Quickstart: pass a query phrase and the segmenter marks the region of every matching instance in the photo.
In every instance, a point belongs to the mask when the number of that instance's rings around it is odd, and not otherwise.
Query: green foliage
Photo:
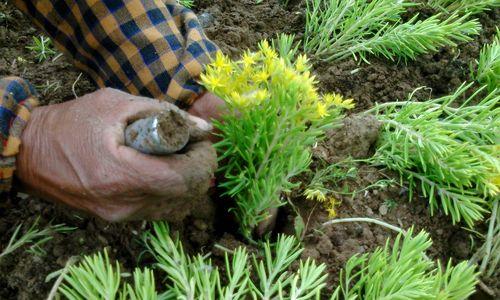
[[[380,56],[390,59],[412,59],[421,54],[437,51],[442,46],[456,46],[457,42],[471,41],[470,35],[477,35],[481,25],[475,20],[468,20],[468,15],[460,16],[452,15],[441,21],[439,15],[422,20],[418,20],[418,14],[404,23],[400,15],[405,12],[407,8],[416,4],[404,0],[400,1],[388,0],[326,0],[307,0],[307,4],[304,49],[309,53],[313,54],[326,61],[343,59],[352,55],[366,61],[369,54]]]
[[[116,260],[114,264],[110,262],[107,250],[92,255],[83,257],[83,261],[76,265],[69,266],[68,273],[64,275],[62,285],[58,287],[58,291],[65,299],[74,300],[85,300],[90,299],[101,300],[109,300],[118,299],[123,300],[127,299],[134,300],[153,300],[160,299],[156,291],[155,281],[153,272],[149,268],[139,269],[135,269],[133,276],[133,284],[123,282],[119,264]]]
[[[497,28],[497,34],[496,34],[492,43],[484,46],[481,51],[479,58],[477,62],[477,72],[473,76],[476,81],[483,85],[487,85],[489,93],[500,86],[500,32]]]
[[[225,273],[220,272],[212,263],[208,255],[200,255],[190,256],[186,254],[178,237],[171,239],[168,225],[163,222],[154,222],[152,232],[147,232],[143,237],[149,251],[156,259],[155,267],[164,273],[165,292],[157,294],[153,272],[146,268],[142,271],[138,269],[134,270],[133,284],[123,283],[120,276],[120,266],[116,261],[113,265],[109,260],[107,251],[86,257],[80,264],[69,267],[69,271],[64,277],[64,282],[59,288],[59,292],[68,299],[133,299],[192,299],[210,300],[215,299],[271,299],[296,300],[317,299],[324,295],[327,277],[325,264],[317,264],[311,259],[299,260],[303,248],[295,237],[279,235],[275,244],[268,241],[261,243],[261,252],[249,254],[244,246],[225,253]],[[473,292],[476,279],[475,269],[464,262],[452,267],[450,262],[445,268],[428,260],[424,252],[432,245],[427,233],[422,232],[414,237],[411,229],[404,237],[400,234],[391,248],[389,239],[383,249],[377,248],[374,253],[353,256],[347,263],[340,275],[340,284],[331,299],[464,299]],[[289,267],[298,260],[299,265],[292,272]]]
[[[398,171],[402,179],[409,183],[410,196],[418,185],[429,201],[432,214],[438,207],[456,223],[462,220],[471,228],[476,221],[482,220],[485,213],[489,211],[490,204],[487,199],[499,194],[500,163],[498,155],[498,142],[500,123],[500,108],[498,104],[500,97],[497,89],[480,99],[479,95],[483,89],[480,89],[459,105],[457,100],[461,100],[472,84],[463,84],[454,94],[424,102],[411,101],[385,103],[377,106],[371,110],[384,125],[379,139],[377,151],[372,160],[375,164],[386,166],[390,169]],[[477,104],[470,103],[477,100]]]
[[[345,267],[340,274],[340,284],[332,296],[331,300],[346,299],[363,299],[367,300],[384,299],[417,299],[422,300],[429,299],[454,299],[458,300],[465,299],[474,292],[474,287],[477,282],[475,268],[463,262],[453,267],[450,261],[446,268],[429,260],[424,253],[432,244],[428,234],[422,231],[414,237],[412,228],[404,237],[400,233],[391,248],[388,240],[384,248],[377,248],[373,253],[353,256],[347,262]]]
[[[34,35],[31,45],[26,47],[27,49],[32,51],[39,62],[42,62],[46,60],[52,56],[56,54],[56,52],[53,47],[51,39],[42,35],[38,37],[35,37]]]
[[[178,3],[183,6],[187,8],[193,8],[194,6],[194,0],[177,0],[177,4]]]
[[[147,268],[142,269],[136,268],[133,274],[133,284],[126,283],[120,295],[120,299],[141,300],[153,300],[160,299],[156,291],[155,279],[154,276],[153,271]]]
[[[500,7],[500,0],[428,0],[428,4],[432,7],[440,10],[447,13],[452,13],[456,12],[460,14],[477,14],[492,8]]]
[[[29,251],[32,253],[39,255],[44,253],[42,246],[44,244],[52,239],[54,233],[63,233],[68,232],[74,230],[74,228],[68,227],[63,224],[54,225],[50,224],[42,229],[38,229],[38,225],[39,219],[37,218],[33,224],[27,229],[25,233],[21,235],[21,229],[23,224],[18,225],[14,231],[7,245],[0,254],[0,260],[4,257],[10,254],[19,248],[23,246],[31,244]]]
[[[346,160],[338,163],[328,164],[324,161],[315,171],[309,183],[304,191],[307,200],[313,200],[322,203],[323,207],[328,213],[329,216],[333,218],[337,215],[336,207],[341,203],[334,195],[339,193],[331,189],[329,186],[334,185],[338,185],[340,182],[349,178],[355,178],[357,174],[357,169],[354,163],[350,160]]]
[[[351,191],[349,189],[350,183],[342,181],[356,178],[358,171],[355,160],[349,158],[339,162],[330,164],[326,164],[326,162],[320,163],[316,170],[315,170],[311,180],[304,191],[304,195],[307,200],[313,200],[322,203],[324,208],[332,218],[337,216],[337,212],[336,207],[341,204],[341,201],[336,198],[341,195],[349,196],[353,199],[358,194],[373,189],[383,189],[396,184],[396,180],[392,179],[381,179],[373,183],[367,185],[362,188]],[[339,185],[343,182],[343,188]]]
[[[71,266],[70,265],[68,273],[64,278],[64,283],[58,290],[68,299],[76,300],[93,299],[118,299],[119,291],[121,282],[120,269],[118,262],[113,265],[110,263],[107,251],[105,249],[104,254],[98,253],[91,256],[86,256],[80,264]]]
[[[145,234],[145,240],[149,250],[157,260],[156,266],[164,272],[168,291],[163,295],[165,299],[246,299],[250,296],[254,299],[274,299],[278,297],[282,299],[310,299],[317,295],[324,286],[327,277],[323,270],[327,267],[323,264],[317,265],[313,260],[301,261],[298,270],[294,272],[287,271],[290,265],[297,260],[302,250],[297,240],[293,237],[280,235],[275,245],[268,241],[263,244],[263,259],[255,254],[249,255],[244,247],[237,248],[231,256],[226,252],[225,257],[226,281],[222,282],[218,268],[213,266],[209,258],[200,254],[191,257],[186,255],[178,238],[171,239],[167,224],[158,222],[153,225],[154,233]],[[256,278],[250,278],[250,274],[252,267],[256,269]]]
[[[482,277],[489,278],[494,278],[500,275],[500,270],[498,266],[500,262],[500,200],[496,199],[493,204],[492,212],[488,224],[488,231],[486,234],[484,242],[471,259],[473,263],[480,262],[480,270]]]
[[[294,45],[295,34],[284,34],[282,33],[276,38],[270,41],[273,48],[277,50],[280,57],[284,59],[287,63],[291,64],[297,55],[300,44],[300,42]]]
[[[240,61],[233,61],[219,53],[214,61],[207,66],[205,74],[201,75],[202,83],[212,92],[224,100],[227,104],[229,112],[223,116],[223,121],[214,121],[214,126],[219,130],[222,141],[214,145],[220,154],[219,159],[224,162],[218,171],[225,175],[225,180],[220,186],[225,189],[225,194],[234,198],[236,202],[235,213],[240,224],[243,235],[250,239],[257,224],[267,218],[269,209],[279,207],[285,203],[281,199],[282,193],[290,190],[298,184],[290,182],[291,178],[307,169],[311,161],[310,147],[323,136],[324,130],[338,124],[342,116],[342,110],[353,106],[350,100],[345,100],[337,94],[318,96],[315,78],[310,73],[306,57],[300,54],[293,64],[285,59],[291,59],[292,54],[284,54],[285,58],[279,57],[277,52],[265,41],[260,44],[259,51],[254,53],[246,52]],[[288,49],[293,50],[288,39],[281,39],[280,48],[283,53]]]

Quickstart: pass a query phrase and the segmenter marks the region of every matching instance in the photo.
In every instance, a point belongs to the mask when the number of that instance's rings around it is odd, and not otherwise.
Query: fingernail
[[[211,124],[200,118],[190,115],[189,114],[188,118],[195,123],[198,128],[204,131],[208,131],[206,132],[212,131],[213,127]]]

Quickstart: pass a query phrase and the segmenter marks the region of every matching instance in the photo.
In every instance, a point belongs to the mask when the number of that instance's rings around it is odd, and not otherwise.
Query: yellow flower
[[[353,99],[350,99],[344,100],[342,96],[338,94],[333,93],[331,94],[327,94],[323,96],[323,101],[329,105],[332,105],[343,108],[347,109],[351,109],[355,106],[353,102]]]
[[[306,56],[307,55],[300,55],[298,56],[296,61],[295,64],[295,69],[300,72],[304,72],[308,70],[309,68],[308,64],[308,60]]]
[[[336,217],[337,215],[336,207],[340,205],[342,203],[333,196],[329,196],[325,202],[325,208],[329,215],[329,217]]]
[[[313,103],[318,101],[319,100],[319,96],[315,88],[314,88],[310,86],[306,86],[308,87],[306,93],[306,99],[309,103]]]
[[[291,82],[296,80],[297,79],[297,75],[296,72],[295,72],[289,68],[286,68],[282,74],[284,82]]]
[[[242,58],[243,66],[247,68],[250,67],[256,63],[255,56],[256,55],[248,51],[244,53]]]
[[[497,196],[495,195],[499,194],[500,186],[500,175],[494,175],[487,179],[487,185],[489,188],[489,194],[492,196]]]
[[[316,107],[316,109],[317,117],[321,119],[329,115],[327,108],[327,107],[324,103],[320,102],[317,102]]]
[[[221,80],[219,76],[207,73],[208,74],[201,74],[200,77],[205,86],[207,86],[209,89],[214,90],[217,88],[223,87],[224,85]]]
[[[254,76],[254,78],[255,82],[259,83],[261,82],[265,82],[267,81],[269,77],[269,73],[268,73],[264,70],[257,72]]]
[[[242,107],[246,107],[248,104],[248,99],[242,96],[240,93],[233,91],[230,95],[231,102],[237,106]]]
[[[275,50],[270,46],[268,41],[266,40],[265,40],[260,43],[260,48],[265,58],[270,59],[275,59],[277,56],[277,54]]]
[[[230,73],[232,69],[232,67],[229,58],[228,58],[220,51],[219,50],[216,54],[216,57],[212,64],[213,67],[227,73]]]
[[[335,207],[330,207],[332,208],[326,208],[326,210],[328,214],[329,217],[334,218],[338,215],[337,214]]]
[[[326,196],[321,190],[308,188],[304,191],[304,195],[305,195],[307,200],[315,200],[320,202],[324,202],[326,200]]]
[[[256,101],[257,106],[265,100],[269,98],[269,93],[268,91],[264,89],[259,89],[261,90],[256,91],[254,96]]]

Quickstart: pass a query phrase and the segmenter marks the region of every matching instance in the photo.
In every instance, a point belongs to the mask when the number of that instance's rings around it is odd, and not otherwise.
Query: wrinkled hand
[[[209,122],[214,119],[216,120],[220,120],[222,116],[226,111],[226,105],[224,101],[217,96],[209,92],[205,92],[195,101],[188,111],[192,115],[199,117]]]
[[[188,145],[185,152],[161,157],[142,154],[124,145],[124,130],[127,124],[136,119],[164,110],[171,105],[146,98],[133,96],[113,89],[103,89],[69,102],[37,108],[32,113],[31,118],[22,136],[22,143],[17,162],[17,175],[27,188],[42,197],[62,203],[98,216],[106,220],[113,221],[136,219],[169,219],[175,212],[177,205],[190,202],[204,196],[210,186],[216,166],[216,154],[209,141],[193,142]],[[203,120],[190,116],[199,125],[208,125]]]

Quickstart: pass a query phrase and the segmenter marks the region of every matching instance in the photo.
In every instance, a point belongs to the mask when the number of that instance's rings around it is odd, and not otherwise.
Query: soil
[[[71,256],[93,253],[107,247],[112,258],[119,260],[125,271],[130,271],[135,267],[149,264],[149,257],[141,255],[144,249],[139,241],[141,233],[150,228],[146,222],[135,222],[112,224],[90,217],[80,215],[67,209],[22,193],[17,184],[10,195],[0,201],[0,249],[4,249],[17,224],[31,224],[38,218],[41,225],[63,223],[76,229],[70,234],[55,234],[54,238],[43,246],[44,254],[35,255],[19,250],[0,261],[0,299],[44,299],[54,282],[44,282],[47,275],[63,267]],[[437,53],[404,63],[371,58],[371,64],[359,63],[352,59],[331,63],[324,63],[314,60],[314,72],[323,91],[336,92],[355,100],[357,113],[377,103],[403,99],[416,88],[426,86],[414,95],[418,100],[447,94],[469,78],[469,67],[478,55],[481,45],[490,41],[498,21],[498,9],[477,16],[483,26],[482,35],[456,49],[444,48]],[[402,228],[415,226],[416,230],[425,229],[433,238],[433,245],[428,254],[431,258],[460,260],[469,258],[475,249],[470,240],[474,238],[476,244],[482,242],[469,232],[451,224],[450,219],[438,213],[431,217],[425,199],[417,196],[409,203],[406,188],[396,185],[391,187],[370,189],[353,197],[341,197],[342,202],[338,208],[338,217],[367,217],[380,219]],[[96,89],[87,78],[72,66],[71,62],[62,56],[38,64],[33,54],[25,48],[31,41],[31,37],[39,33],[23,15],[10,4],[0,2],[0,11],[7,16],[0,20],[0,76],[10,75],[21,76],[38,87],[43,105],[65,101]],[[218,44],[224,52],[235,57],[248,48],[253,48],[261,39],[274,37],[277,33],[296,33],[299,39],[304,22],[303,1],[290,1],[286,7],[277,0],[267,0],[258,5],[252,0],[200,0],[195,5],[197,14],[208,13],[213,17],[206,29],[208,36]],[[321,226],[330,217],[316,203],[306,200],[298,190],[288,196],[307,224],[302,257],[312,257],[328,265],[330,288],[334,288],[340,269],[348,258],[356,253],[364,253],[384,244],[394,233],[376,225],[355,223]],[[173,230],[178,231],[188,252],[212,252],[215,262],[221,262],[222,254],[213,244],[232,248],[246,243],[237,233],[236,225],[224,211],[227,200],[218,198],[216,190],[211,197],[216,206],[208,205],[196,209],[180,221],[169,223]],[[369,156],[373,151],[372,146],[377,136],[377,123],[373,120],[355,116],[344,121],[345,128],[327,133],[327,139],[314,149],[315,160],[323,159],[329,162],[335,162],[349,155],[361,158]],[[358,190],[385,178],[396,178],[393,173],[360,164],[356,177],[339,184],[339,191],[344,184],[351,190]],[[295,212],[289,207],[280,210],[276,232],[294,233]],[[500,279],[484,283],[500,296]]]
[[[151,126],[151,122],[150,118],[137,120],[131,124],[126,128],[125,134],[127,138],[128,145],[139,145],[138,150],[157,155],[165,155],[174,153],[183,149],[187,144],[190,138],[188,120],[177,111],[171,110],[153,116],[157,121],[156,127]],[[159,140],[152,138],[155,136],[159,137]]]
[[[171,110],[167,112],[160,115],[159,120],[160,137],[169,144],[169,148],[173,150],[171,153],[177,152],[186,146],[189,139],[189,131],[188,122],[182,115],[177,112]]]

